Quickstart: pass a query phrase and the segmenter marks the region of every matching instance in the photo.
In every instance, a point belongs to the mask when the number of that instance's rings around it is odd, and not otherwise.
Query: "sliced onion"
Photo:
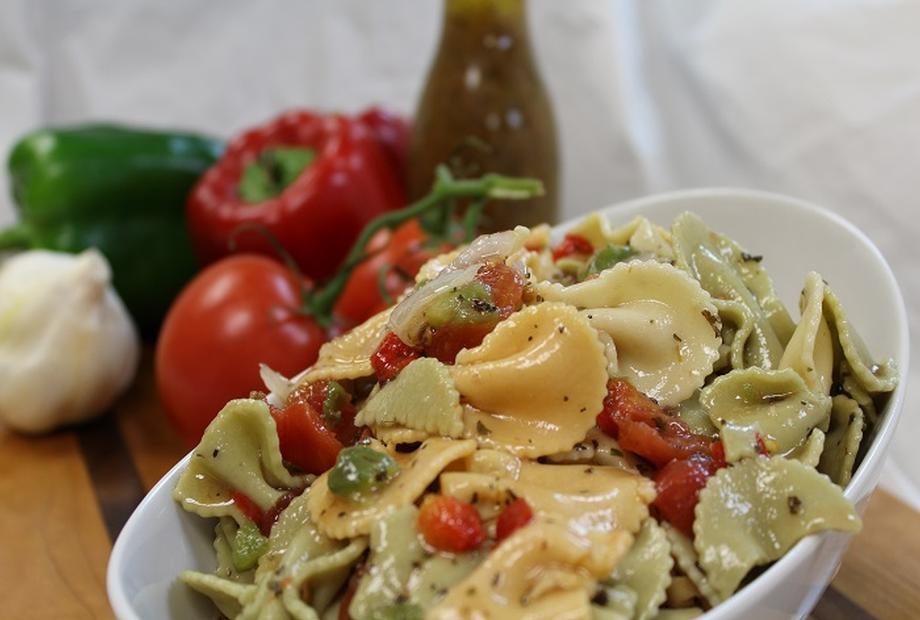
[[[436,277],[410,293],[407,297],[395,306],[389,318],[388,325],[389,330],[395,333],[404,342],[411,345],[417,344],[426,325],[425,311],[432,301],[440,295],[456,287],[460,287],[473,281],[480,265],[476,264],[459,269],[451,268],[443,271]]]
[[[271,406],[280,407],[284,405],[296,385],[296,382],[285,377],[262,362],[259,368],[260,376],[265,386],[269,391],[267,401]]]
[[[502,261],[519,249],[523,247],[530,233],[526,227],[519,226],[512,230],[479,236],[452,261],[451,268],[458,268],[498,260]]]

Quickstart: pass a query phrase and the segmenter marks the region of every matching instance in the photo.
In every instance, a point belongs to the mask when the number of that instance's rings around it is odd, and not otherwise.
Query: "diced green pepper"
[[[325,388],[325,395],[322,408],[322,414],[326,421],[333,427],[337,426],[341,419],[341,410],[350,400],[350,395],[341,384],[335,381],[330,381]]]
[[[240,572],[248,570],[255,567],[260,557],[264,554],[268,547],[268,539],[262,535],[257,526],[252,521],[246,521],[237,531],[234,538],[231,542],[232,554],[232,561],[235,569]]]
[[[582,280],[612,267],[618,263],[629,259],[638,253],[629,245],[622,245],[608,244],[593,255],[586,266],[581,278]]]
[[[397,463],[388,455],[365,446],[354,446],[340,450],[334,467],[330,472],[328,478],[328,487],[332,493],[356,501],[362,500],[369,494],[377,491],[386,485],[400,471]]]
[[[490,291],[481,282],[471,282],[438,296],[425,310],[426,322],[431,326],[436,328],[448,325],[478,323],[495,319],[499,311],[493,302]]]

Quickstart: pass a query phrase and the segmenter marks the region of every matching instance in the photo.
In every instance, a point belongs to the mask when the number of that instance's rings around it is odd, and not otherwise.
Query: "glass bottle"
[[[527,201],[494,203],[487,207],[482,224],[483,232],[506,229],[518,224],[529,225],[555,221],[558,211],[558,163],[555,122],[550,101],[537,69],[530,44],[524,0],[445,0],[443,27],[439,46],[415,114],[413,137],[410,149],[409,191],[412,198],[418,198],[430,190],[436,165],[448,163],[456,176],[468,177],[490,172],[539,178],[545,185],[545,196]]]

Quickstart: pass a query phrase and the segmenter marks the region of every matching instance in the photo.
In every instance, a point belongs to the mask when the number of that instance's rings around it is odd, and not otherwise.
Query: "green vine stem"
[[[488,174],[476,179],[455,179],[446,165],[437,167],[435,183],[430,193],[416,202],[400,210],[384,214],[367,224],[360,234],[336,275],[323,287],[307,297],[307,311],[323,326],[330,326],[333,306],[343,290],[353,270],[367,258],[365,248],[373,236],[382,229],[392,229],[409,220],[417,217],[447,202],[465,198],[473,200],[474,204],[491,200],[522,200],[542,195],[544,190],[541,180],[530,178],[512,177],[496,174]]]

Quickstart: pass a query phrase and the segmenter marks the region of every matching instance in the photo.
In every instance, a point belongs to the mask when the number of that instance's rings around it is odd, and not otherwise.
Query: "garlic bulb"
[[[16,430],[29,433],[40,433],[65,425],[85,420],[104,411],[130,384],[137,369],[139,348],[137,332],[122,302],[110,285],[111,275],[108,263],[98,251],[91,249],[77,255],[35,250],[15,255],[0,265],[0,422]]]

